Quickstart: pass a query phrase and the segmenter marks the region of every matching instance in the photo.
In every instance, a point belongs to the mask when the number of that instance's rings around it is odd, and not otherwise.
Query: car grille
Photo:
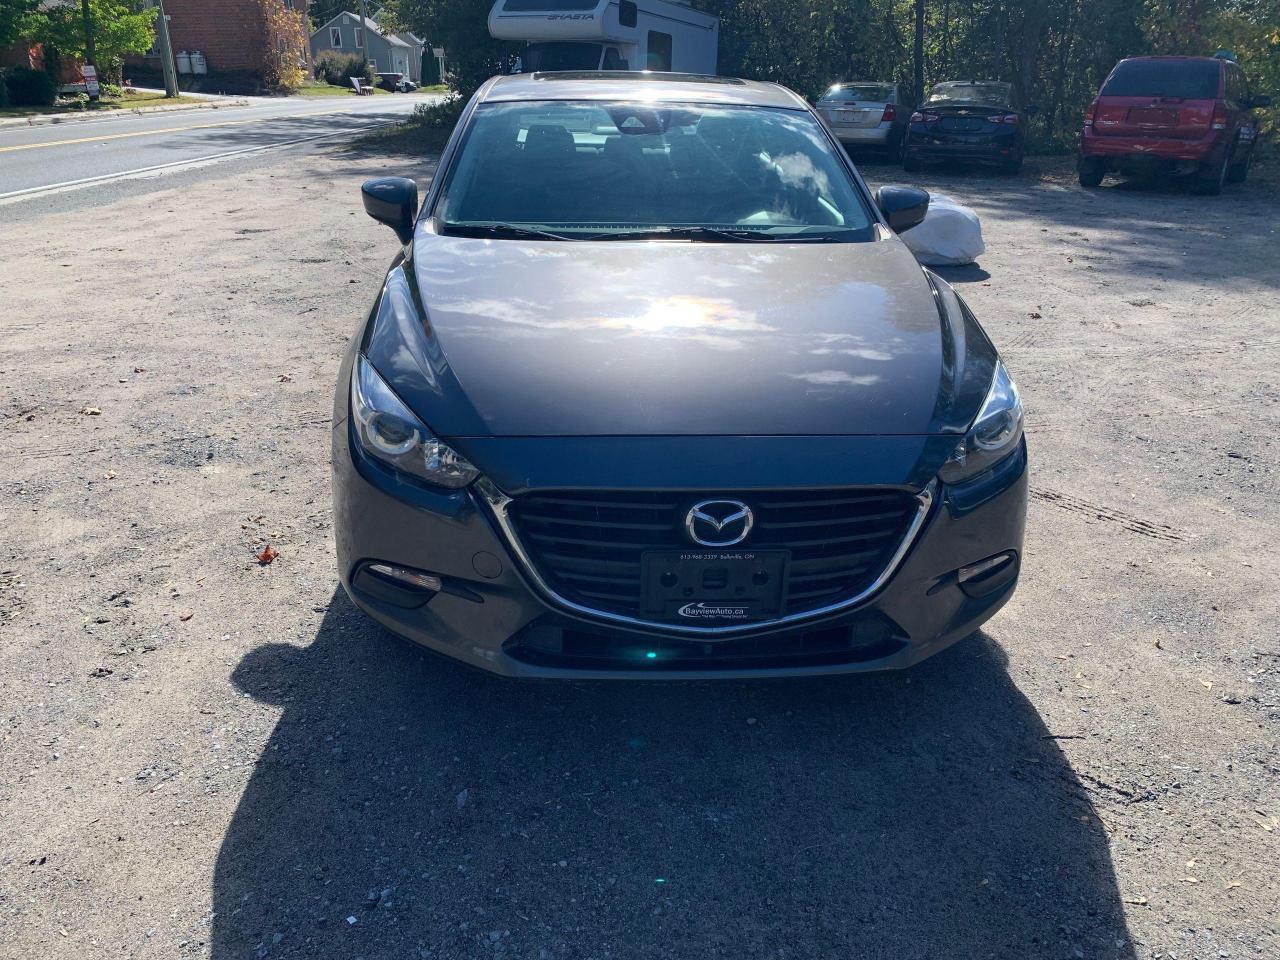
[[[680,550],[692,547],[684,531],[684,518],[691,505],[709,494],[680,492],[579,491],[530,494],[513,500],[507,510],[522,544],[542,579],[564,598],[590,608],[636,618],[641,614],[641,555],[651,550]],[[778,491],[722,494],[750,505],[756,522],[748,540],[733,549],[786,550],[791,553],[784,616],[800,613],[844,600],[866,589],[885,568],[907,532],[918,509],[917,499],[906,492],[877,489]]]

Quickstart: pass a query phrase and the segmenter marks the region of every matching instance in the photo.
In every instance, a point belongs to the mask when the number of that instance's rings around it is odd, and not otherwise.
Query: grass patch
[[[52,114],[70,114],[137,109],[184,104],[188,105],[204,102],[201,98],[182,96],[166,99],[162,93],[127,92],[118,98],[102,98],[96,103],[89,101],[86,95],[63,97],[50,106],[13,106],[0,109],[0,117],[16,117]]]
[[[356,96],[354,89],[349,85],[345,87],[329,84],[310,84],[301,86],[295,91],[294,95],[306,97],[333,97]],[[388,91],[374,88],[374,95],[389,95]]]

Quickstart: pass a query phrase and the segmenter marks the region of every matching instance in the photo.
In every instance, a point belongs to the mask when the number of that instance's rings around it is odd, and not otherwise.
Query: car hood
[[[442,437],[936,435],[966,430],[989,385],[995,354],[988,340],[944,283],[933,284],[896,236],[869,242],[790,244],[520,241],[446,237],[419,230],[410,261],[393,271],[365,347],[368,357],[406,402]],[[409,291],[418,304],[414,321],[387,307],[394,284]]]

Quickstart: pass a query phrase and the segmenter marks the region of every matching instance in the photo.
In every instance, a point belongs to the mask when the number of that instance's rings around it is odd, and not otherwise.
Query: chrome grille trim
[[[917,509],[901,541],[881,572],[861,591],[838,602],[772,619],[720,626],[696,626],[642,619],[579,604],[561,595],[542,577],[520,538],[508,512],[513,500],[482,476],[473,487],[488,510],[509,549],[515,557],[523,574],[541,595],[552,605],[593,620],[661,633],[712,640],[763,631],[825,617],[851,609],[865,602],[881,589],[894,574],[919,535],[936,497],[937,479],[933,480],[915,496]]]

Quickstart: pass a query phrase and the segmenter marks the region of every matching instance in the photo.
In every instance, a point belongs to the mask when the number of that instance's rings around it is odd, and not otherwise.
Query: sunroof
[[[591,80],[624,78],[637,80],[712,83],[730,85],[745,85],[741,79],[698,74],[642,71],[568,71],[562,72],[544,71],[531,74],[534,80]]]

